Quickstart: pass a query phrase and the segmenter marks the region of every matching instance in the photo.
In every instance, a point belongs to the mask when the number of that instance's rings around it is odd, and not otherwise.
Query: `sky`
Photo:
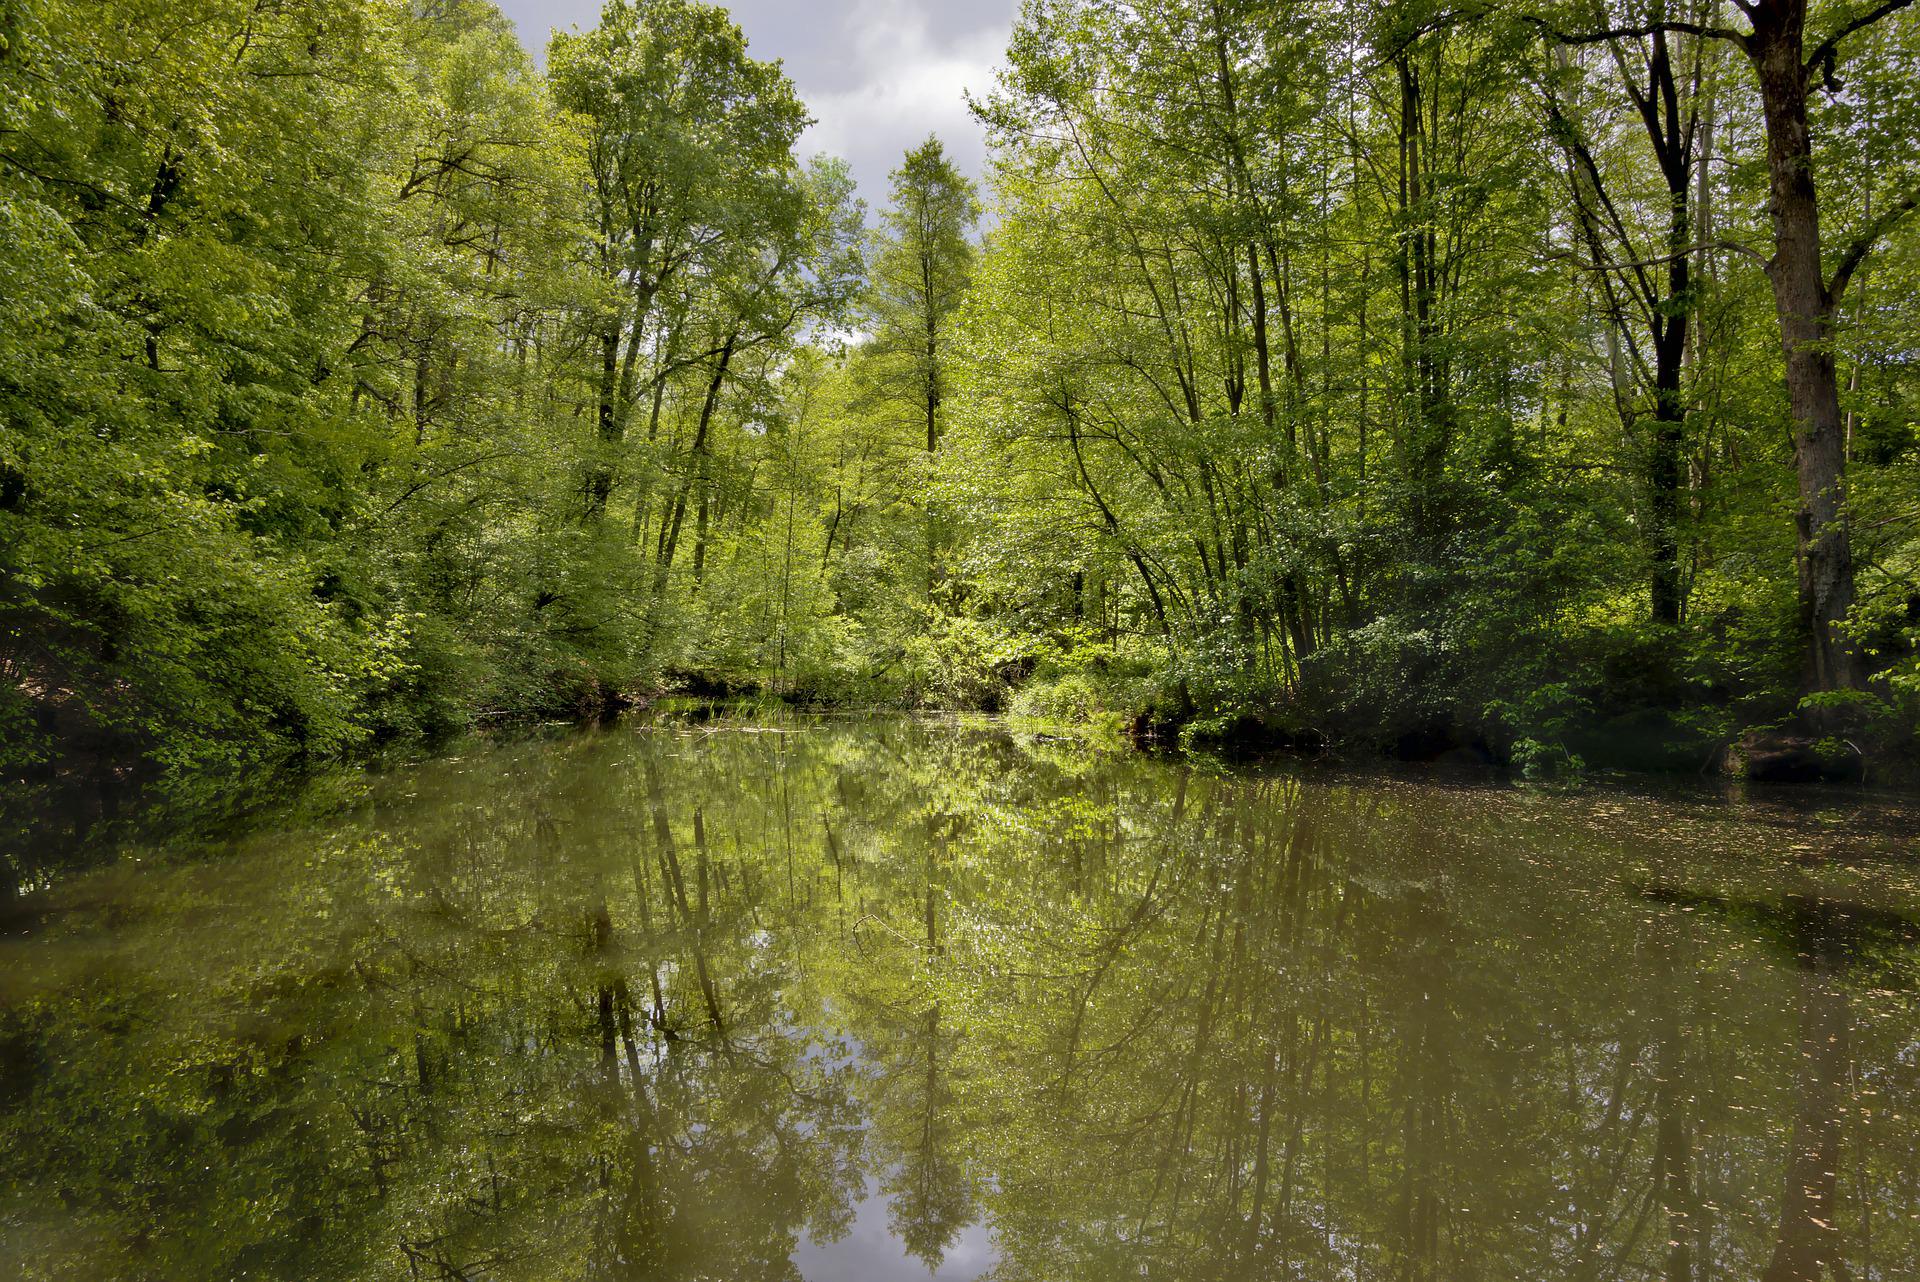
[[[1018,0],[736,0],[726,5],[747,36],[753,57],[782,60],[817,122],[801,141],[802,156],[824,151],[848,159],[868,205],[877,208],[886,202],[889,174],[908,148],[937,133],[958,164],[977,180],[983,176],[985,153],[983,134],[968,114],[962,93],[988,91],[1005,49]],[[551,29],[590,28],[597,20],[601,0],[496,0],[518,27],[523,44],[542,57]]]

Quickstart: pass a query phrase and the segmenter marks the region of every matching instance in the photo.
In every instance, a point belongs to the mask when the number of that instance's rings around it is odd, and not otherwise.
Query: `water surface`
[[[0,1276],[28,1279],[1007,1279],[1909,1279],[1920,1276],[1920,898],[1910,810],[1837,793],[1533,792],[1481,781],[1279,767],[1240,774],[1013,738],[995,729],[877,720],[636,725],[491,749],[355,782],[215,840],[91,844],[76,865],[16,860],[0,930]]]

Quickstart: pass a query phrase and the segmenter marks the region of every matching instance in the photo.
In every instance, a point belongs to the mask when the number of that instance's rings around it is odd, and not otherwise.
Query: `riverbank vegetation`
[[[1545,770],[1590,763],[1697,769],[1801,735],[1795,771],[1912,756],[1920,697],[1920,300],[1920,22],[1902,3],[1492,2],[1447,10],[1419,0],[1030,0],[976,112],[993,141],[992,173],[976,186],[933,139],[902,158],[883,208],[863,210],[844,163],[798,154],[807,107],[721,10],[681,0],[612,0],[595,32],[557,36],[540,71],[486,2],[28,0],[0,8],[0,766],[12,776],[102,752],[174,769],[353,755],[379,743],[524,717],[584,714],[665,688],[750,689],[811,701],[1009,709],[1038,717],[1429,754],[1462,751]]]

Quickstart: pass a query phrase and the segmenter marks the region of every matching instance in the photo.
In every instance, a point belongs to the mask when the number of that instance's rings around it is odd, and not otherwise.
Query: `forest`
[[[344,760],[473,728],[592,715],[679,689],[842,706],[980,710],[1191,745],[1260,743],[1491,760],[1545,776],[1601,767],[1852,775],[1914,768],[1920,730],[1920,16],[1893,0],[1025,0],[997,79],[969,100],[991,143],[990,173],[976,184],[935,137],[901,156],[885,201],[866,209],[843,160],[801,154],[809,107],[721,7],[684,0],[609,0],[595,30],[557,35],[538,63],[485,0],[0,0],[0,778],[32,778],[101,758],[168,775]]]

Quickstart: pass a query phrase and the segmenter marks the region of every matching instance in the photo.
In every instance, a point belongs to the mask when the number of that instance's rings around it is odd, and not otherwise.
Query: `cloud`
[[[925,9],[868,0],[847,16],[849,60],[857,73],[845,88],[817,88],[809,84],[804,68],[793,68],[801,92],[817,122],[802,139],[802,151],[831,153],[848,159],[870,203],[885,200],[887,176],[907,149],[920,143],[929,133],[938,134],[962,168],[978,177],[984,168],[985,142],[965,103],[965,93],[987,91],[1004,52],[1007,33],[1003,24],[938,38]]]
[[[937,133],[961,168],[977,178],[984,172],[985,139],[966,109],[964,94],[989,90],[1005,50],[1016,0],[735,0],[727,6],[746,34],[754,57],[781,59],[817,122],[800,142],[803,156],[826,152],[848,160],[865,199],[874,207],[886,202],[889,175],[907,149]],[[523,40],[541,56],[551,27],[590,26],[597,20],[599,0],[501,0],[503,9],[517,22]]]

